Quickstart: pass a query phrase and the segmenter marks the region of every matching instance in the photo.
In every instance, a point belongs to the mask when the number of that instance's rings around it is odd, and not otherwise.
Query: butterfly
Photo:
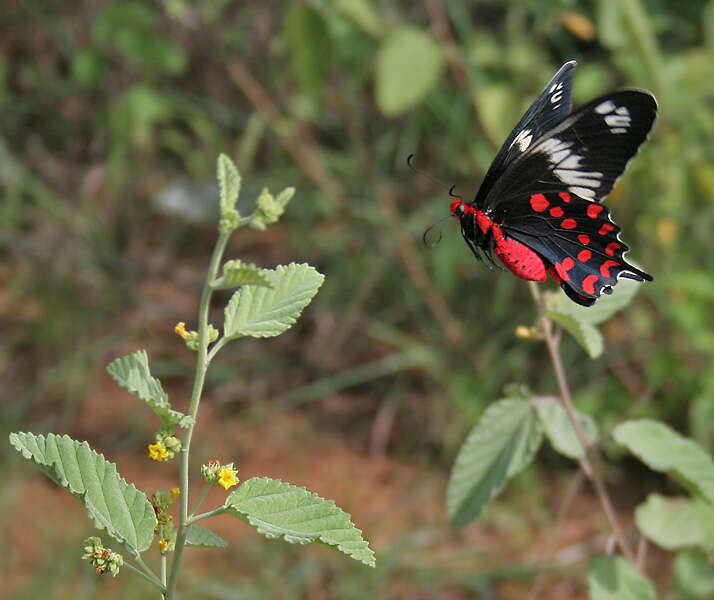
[[[499,150],[472,202],[453,200],[450,205],[452,216],[459,218],[462,236],[477,259],[482,262],[482,256],[494,264],[493,254],[515,275],[525,280],[544,281],[549,274],[572,301],[589,307],[604,293],[609,295],[620,277],[652,282],[652,276],[628,263],[623,256],[630,249],[620,238],[620,228],[612,221],[609,209],[601,204],[649,134],[657,114],[657,104],[653,95],[643,91],[624,90],[606,94],[571,112],[573,77],[577,62],[571,60],[563,65],[523,116]]]

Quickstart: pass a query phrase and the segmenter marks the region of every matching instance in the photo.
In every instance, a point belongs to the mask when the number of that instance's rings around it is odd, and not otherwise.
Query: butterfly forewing
[[[572,84],[574,71],[577,63],[573,61],[568,61],[562,66],[539,96],[528,109],[501,147],[490,167],[483,181],[475,200],[477,204],[488,195],[489,191],[501,176],[506,168],[529,148],[532,143],[563,120],[570,112],[572,105]]]
[[[508,219],[509,209],[535,192],[548,193],[564,191],[590,201],[599,202],[611,191],[614,184],[649,133],[656,116],[657,106],[652,94],[638,91],[621,91],[601,97],[579,108],[553,129],[534,142],[518,159],[513,162],[498,180],[484,201],[484,210],[492,212],[495,220]]]

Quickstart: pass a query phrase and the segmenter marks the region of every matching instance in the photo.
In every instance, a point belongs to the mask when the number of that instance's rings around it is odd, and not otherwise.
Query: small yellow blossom
[[[175,500],[180,494],[180,489],[179,487],[175,487],[171,489],[171,498]]]
[[[190,337],[190,333],[186,330],[185,323],[183,322],[179,322],[175,327],[174,331],[185,340]]]
[[[168,458],[169,454],[167,450],[160,441],[155,443],[148,446],[149,453],[149,457],[155,461],[160,462]]]
[[[222,468],[219,473],[218,483],[226,490],[233,486],[237,485],[237,479],[235,474],[233,470],[226,468]]]
[[[168,542],[164,539],[162,539],[159,541],[159,545],[161,552],[165,552],[168,546]]]

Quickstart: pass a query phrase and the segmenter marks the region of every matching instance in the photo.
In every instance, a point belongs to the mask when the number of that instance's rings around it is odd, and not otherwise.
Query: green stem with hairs
[[[208,357],[208,315],[213,289],[211,285],[215,278],[229,237],[231,232],[221,232],[214,248],[202,293],[199,307],[197,364],[189,412],[193,420],[186,431],[180,456],[179,475],[180,490],[178,527],[174,553],[164,600],[172,600],[175,595],[182,556],[186,541],[188,521],[189,491],[189,458],[190,446],[209,362]]]

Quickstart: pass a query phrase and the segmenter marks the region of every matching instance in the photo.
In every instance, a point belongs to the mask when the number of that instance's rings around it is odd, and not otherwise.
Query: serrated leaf
[[[217,177],[219,185],[221,214],[224,214],[227,209],[229,211],[235,208],[236,202],[239,196],[241,184],[241,178],[232,160],[226,154],[220,154],[217,163]]]
[[[576,459],[584,455],[584,450],[566,410],[557,399],[537,402],[535,406],[540,421],[552,447],[558,452],[570,458]],[[589,442],[596,440],[598,436],[598,429],[596,423],[589,415],[576,411],[579,422]]]
[[[589,596],[590,600],[656,600],[655,588],[650,580],[638,574],[634,567],[625,559],[619,556],[610,557],[602,556],[597,556],[590,563],[588,567],[588,576]]]
[[[394,117],[419,104],[431,91],[439,81],[444,65],[444,58],[440,47],[429,34],[415,27],[407,26],[393,31],[382,44],[377,57],[375,80],[376,101],[381,112],[388,117]]]
[[[502,490],[508,479],[518,473],[532,461],[542,441],[542,430],[535,411],[531,406],[527,398],[504,398],[489,406],[469,435],[460,450],[451,473],[447,491],[447,510],[449,518],[454,526],[463,527],[477,517],[489,501]]]
[[[191,417],[171,408],[167,395],[164,391],[159,380],[151,376],[149,369],[147,353],[144,349],[117,359],[107,366],[107,370],[120,386],[145,401],[148,405],[160,418],[164,424],[177,424],[184,429],[194,421]]]
[[[223,270],[223,275],[212,283],[213,289],[227,289],[237,287],[244,285],[254,285],[268,287],[272,287],[272,285],[262,273],[260,269],[253,264],[244,263],[239,260],[232,260],[225,263]]]
[[[694,598],[706,599],[714,597],[714,569],[705,555],[700,552],[690,550],[679,553],[674,561],[673,572],[676,590],[685,598]]]
[[[187,531],[186,544],[191,546],[214,547],[226,547],[229,543],[207,528],[197,525],[189,525]]]
[[[570,315],[550,310],[546,312],[546,316],[571,334],[574,338],[586,351],[591,358],[597,358],[603,353],[603,341],[602,336],[598,330],[592,325],[577,319]]]
[[[292,263],[286,266],[281,265],[274,270],[261,270],[261,274],[273,285],[272,289],[250,286],[244,287],[234,293],[225,310],[225,320],[224,324],[225,338],[230,339],[246,336],[257,337],[273,337],[282,333],[294,324],[301,312],[310,302],[324,281],[324,276],[309,265]]]
[[[153,538],[156,519],[154,510],[145,494],[119,476],[116,465],[108,461],[100,454],[91,449],[87,442],[77,442],[66,435],[62,436],[51,434],[45,436],[19,432],[10,434],[9,441],[25,458],[33,461],[54,481],[67,490],[86,507],[97,528],[106,530],[107,534],[125,545],[126,549],[135,556],[148,549]]]
[[[288,542],[302,544],[317,542],[336,549],[368,566],[375,566],[375,557],[367,542],[362,538],[361,531],[354,526],[350,519],[350,515],[341,510],[332,500],[326,500],[302,487],[298,487],[275,479],[262,477],[248,479],[227,497],[225,504],[227,511],[252,526],[260,533],[269,538],[281,538]]]
[[[612,293],[608,295],[602,294],[594,304],[589,307],[580,306],[569,299],[565,294],[558,292],[547,297],[546,307],[558,313],[571,316],[582,324],[597,325],[606,321],[616,313],[629,305],[640,288],[641,283],[628,279],[619,279],[617,284],[612,287]]]
[[[714,519],[714,507],[704,502],[681,497],[669,498],[653,493],[648,496],[646,501],[638,506],[635,511],[635,519],[638,529],[648,538],[659,546],[668,550],[675,550],[687,547],[702,546],[710,548],[714,540],[708,539],[704,532],[711,533],[712,523]]]
[[[613,432],[614,439],[652,469],[669,474],[688,489],[700,494],[708,501],[714,503],[714,463],[709,455],[695,442],[681,435],[662,422],[644,419],[640,420],[627,421],[617,426]]]

